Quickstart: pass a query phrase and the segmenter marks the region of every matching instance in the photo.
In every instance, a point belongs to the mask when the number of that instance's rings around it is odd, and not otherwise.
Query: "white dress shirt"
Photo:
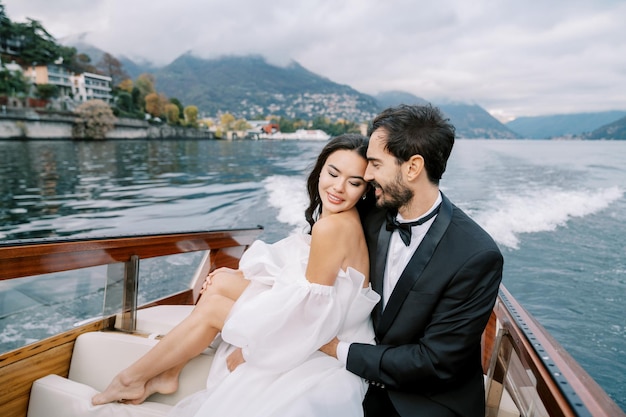
[[[405,245],[397,231],[393,232],[390,240],[383,280],[383,294],[381,294],[381,299],[383,310],[386,306],[389,299],[402,273],[433,223],[437,216],[436,215],[422,224],[411,228],[411,240],[409,246]],[[337,357],[345,366],[347,359],[350,343],[346,342],[340,341],[337,347]],[[441,192],[432,206],[424,215],[419,218],[424,217],[431,213],[443,201],[442,200]],[[419,219],[404,219],[399,213],[396,218],[401,223],[415,221]]]

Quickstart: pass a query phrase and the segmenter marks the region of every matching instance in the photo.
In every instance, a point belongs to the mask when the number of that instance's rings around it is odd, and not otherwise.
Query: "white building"
[[[112,103],[111,87],[112,77],[91,73],[85,72],[81,74],[75,74],[71,76],[73,97],[75,101],[84,102],[93,99],[99,99],[108,103]]]
[[[67,97],[72,97],[75,102],[84,102],[91,99],[100,99],[108,103],[112,103],[111,87],[112,77],[86,72],[79,74],[75,74],[60,65],[49,64],[26,68],[25,74],[33,84],[49,84],[57,86],[60,98]]]
[[[325,141],[330,139],[330,135],[325,132],[321,130],[314,130],[298,129],[292,133],[288,133],[278,132],[270,134],[260,134],[259,139],[286,140],[316,140]]]

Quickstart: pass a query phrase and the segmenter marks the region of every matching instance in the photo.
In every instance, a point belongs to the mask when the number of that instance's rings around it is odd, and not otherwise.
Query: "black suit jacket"
[[[480,343],[482,334],[494,305],[502,275],[503,258],[493,239],[478,225],[444,196],[439,213],[399,279],[384,311],[380,302],[372,312],[377,345],[351,344],[347,360],[347,369],[364,378],[377,387],[383,387],[400,416],[426,416],[425,411],[443,407],[457,415],[483,417],[485,412]],[[385,213],[379,209],[367,219],[365,226],[371,261],[370,278],[373,287],[380,295],[389,241],[392,234],[385,229]]]

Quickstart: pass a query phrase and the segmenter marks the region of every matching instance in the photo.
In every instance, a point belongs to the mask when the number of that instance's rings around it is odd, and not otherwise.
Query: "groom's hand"
[[[339,339],[336,337],[329,342],[321,347],[319,350],[324,353],[335,358],[337,358],[337,347],[339,343]]]
[[[238,348],[228,356],[226,360],[228,371],[232,372],[240,365],[246,361],[243,357],[241,348]]]

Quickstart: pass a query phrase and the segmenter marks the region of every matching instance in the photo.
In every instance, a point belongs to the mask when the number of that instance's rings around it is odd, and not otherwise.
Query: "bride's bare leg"
[[[209,286],[190,315],[171,331],[155,346],[136,362],[116,376],[105,391],[93,397],[92,404],[97,405],[115,401],[121,401],[133,403],[140,403],[150,395],[156,392],[167,394],[175,391],[178,387],[178,377],[186,362],[200,353],[210,344],[222,327],[225,319],[234,302],[230,297],[238,298],[249,282],[239,275],[240,279],[225,280],[220,278],[213,277],[214,284]],[[222,292],[229,296],[221,295]]]
[[[212,273],[210,282],[206,285],[202,296],[198,303],[199,308],[205,308],[205,302],[210,299],[211,294],[221,295],[233,300],[237,300],[249,283],[238,271],[234,271],[226,268],[217,270]],[[176,392],[179,384],[179,376],[186,363],[185,362],[150,379],[146,384],[146,388],[143,396],[135,400],[124,401],[131,404],[141,404],[146,398],[155,393],[168,394]],[[228,307],[228,312],[224,312],[224,317],[219,328],[221,331],[224,320],[230,310]],[[211,311],[205,311],[205,314],[210,315]]]
[[[177,391],[179,383],[179,377],[180,373],[186,364],[186,362],[184,362],[159,374],[147,381],[143,394],[138,398],[130,400],[124,400],[123,402],[130,404],[140,404],[146,400],[151,395],[155,393],[166,394],[170,394]]]

